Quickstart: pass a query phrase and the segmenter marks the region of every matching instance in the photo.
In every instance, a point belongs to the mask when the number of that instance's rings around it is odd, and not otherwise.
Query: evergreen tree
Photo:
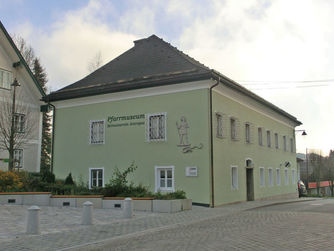
[[[42,132],[41,155],[41,162],[40,171],[42,174],[46,174],[50,172],[51,166],[51,145],[52,137],[51,139],[52,124],[51,119],[52,121],[52,117],[49,112],[43,112],[43,121]],[[33,62],[33,72],[35,77],[39,82],[41,86],[45,92],[47,91],[46,84],[48,80],[47,79],[47,75],[38,58],[35,58]]]

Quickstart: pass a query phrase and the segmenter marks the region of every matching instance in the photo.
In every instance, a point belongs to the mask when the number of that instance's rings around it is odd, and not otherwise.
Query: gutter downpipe
[[[55,127],[56,110],[56,107],[52,104],[49,102],[48,101],[48,106],[49,104],[52,108],[53,107],[52,124],[52,135],[51,152],[51,165],[50,169],[51,173],[53,173],[54,159],[54,143]]]
[[[220,77],[218,77],[217,83],[211,86],[209,90],[209,103],[210,123],[210,165],[211,183],[211,188],[210,186],[211,194],[211,206],[212,208],[215,206],[214,199],[214,176],[213,157],[213,123],[212,118],[213,120],[212,111],[212,92],[213,88],[219,85],[220,81]]]

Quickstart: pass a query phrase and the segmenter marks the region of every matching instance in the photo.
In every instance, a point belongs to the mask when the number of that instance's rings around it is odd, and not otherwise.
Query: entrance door
[[[253,175],[253,169],[251,168],[246,168],[246,181],[247,185],[246,183],[247,191],[247,201],[253,201],[254,199],[254,192]]]

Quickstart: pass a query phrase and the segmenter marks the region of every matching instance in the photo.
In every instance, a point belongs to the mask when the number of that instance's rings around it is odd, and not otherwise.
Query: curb
[[[305,199],[301,200],[287,201],[277,202],[270,204],[259,206],[252,208],[247,209],[244,211],[250,211],[252,210],[264,208],[278,205],[290,204],[295,203],[306,202],[318,200],[319,199],[313,198],[311,199]]]

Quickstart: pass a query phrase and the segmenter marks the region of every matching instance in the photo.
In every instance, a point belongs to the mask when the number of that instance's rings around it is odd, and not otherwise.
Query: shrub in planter
[[[177,191],[169,193],[164,193],[158,192],[153,195],[154,199],[161,200],[167,200],[182,199],[186,199],[186,194],[185,192],[181,190],[177,190]]]

